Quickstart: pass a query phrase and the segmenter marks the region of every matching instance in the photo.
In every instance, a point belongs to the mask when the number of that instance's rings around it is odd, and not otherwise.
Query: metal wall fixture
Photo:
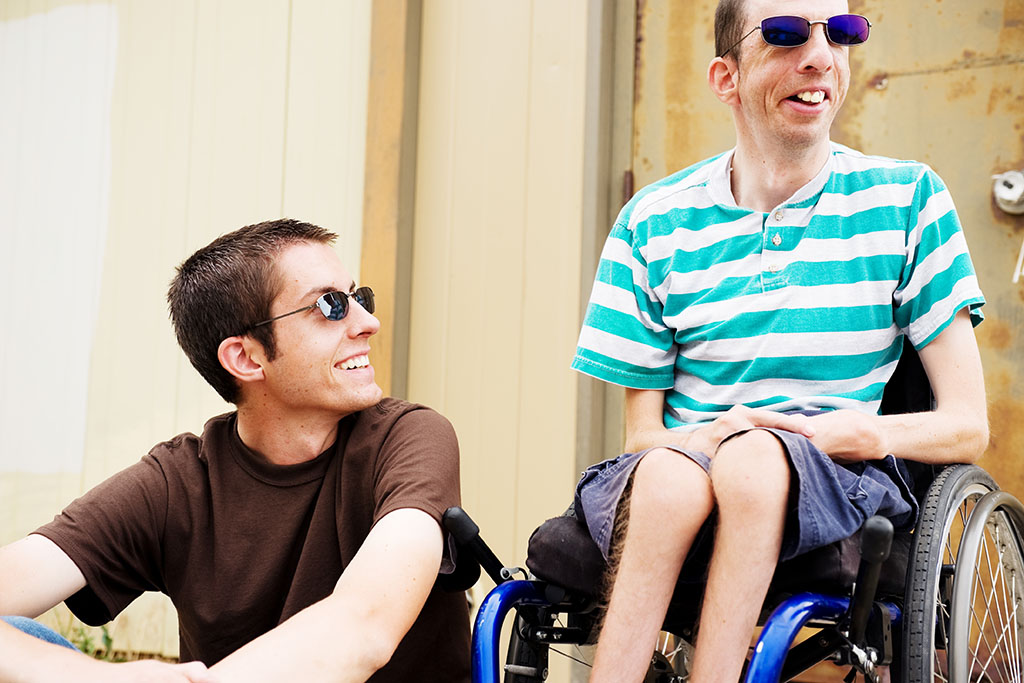
[[[1024,214],[1024,172],[1012,170],[992,176],[994,183],[993,191],[997,206],[1006,213],[1017,215]]]

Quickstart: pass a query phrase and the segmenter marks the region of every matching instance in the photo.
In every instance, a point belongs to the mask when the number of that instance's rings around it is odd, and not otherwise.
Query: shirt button
[[[770,264],[768,268],[769,272],[773,274],[778,272],[780,267],[776,264]]]
[[[775,234],[771,239],[772,244],[777,247],[781,245],[782,241],[782,239],[780,235],[779,234]]]
[[[774,215],[774,219],[777,221],[781,221],[783,219],[783,215],[784,215],[782,210],[777,210]]]

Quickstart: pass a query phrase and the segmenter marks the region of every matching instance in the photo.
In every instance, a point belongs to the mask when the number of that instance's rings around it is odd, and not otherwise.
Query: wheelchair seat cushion
[[[529,541],[526,565],[536,577],[567,589],[575,594],[594,599],[600,597],[606,566],[603,556],[584,525],[570,508],[564,515],[548,520],[535,530]],[[770,594],[792,593],[805,590],[835,593],[848,593],[856,578],[860,557],[860,531],[852,536],[780,563],[773,578]],[[889,558],[883,566],[879,584],[879,595],[901,596],[903,592],[910,545],[910,533],[897,531]],[[701,588],[681,577],[673,603],[679,602],[694,607]]]
[[[606,564],[603,555],[584,525],[576,516],[572,506],[565,514],[548,520],[535,530],[529,539],[526,563],[531,572],[539,578],[567,589],[576,594],[595,599],[600,595]]]

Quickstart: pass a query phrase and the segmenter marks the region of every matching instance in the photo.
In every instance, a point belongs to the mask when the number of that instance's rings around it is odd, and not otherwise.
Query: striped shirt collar
[[[706,188],[713,201],[720,206],[729,207],[738,207],[731,189],[731,170],[735,147],[708,165],[707,174]],[[822,168],[815,177],[799,189],[788,199],[776,208],[780,208],[790,205],[798,205],[810,203],[822,192],[835,167],[835,158],[837,150],[835,143],[830,143],[832,150]]]

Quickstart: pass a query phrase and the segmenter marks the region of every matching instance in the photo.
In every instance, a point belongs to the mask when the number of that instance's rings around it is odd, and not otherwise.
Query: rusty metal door
[[[869,43],[850,52],[852,75],[849,97],[833,129],[833,139],[870,154],[923,161],[931,165],[947,183],[957,206],[987,302],[984,311],[987,319],[977,330],[986,374],[992,442],[981,463],[1004,488],[1024,496],[1024,278],[1019,260],[1024,253],[1024,216],[1007,214],[995,205],[992,175],[1024,167],[1024,0],[940,0],[900,3],[882,0],[850,0],[850,11],[867,15],[874,25]],[[713,53],[713,0],[642,0],[638,1],[633,150],[633,172],[637,188],[735,144],[729,110],[710,94],[704,75]]]

